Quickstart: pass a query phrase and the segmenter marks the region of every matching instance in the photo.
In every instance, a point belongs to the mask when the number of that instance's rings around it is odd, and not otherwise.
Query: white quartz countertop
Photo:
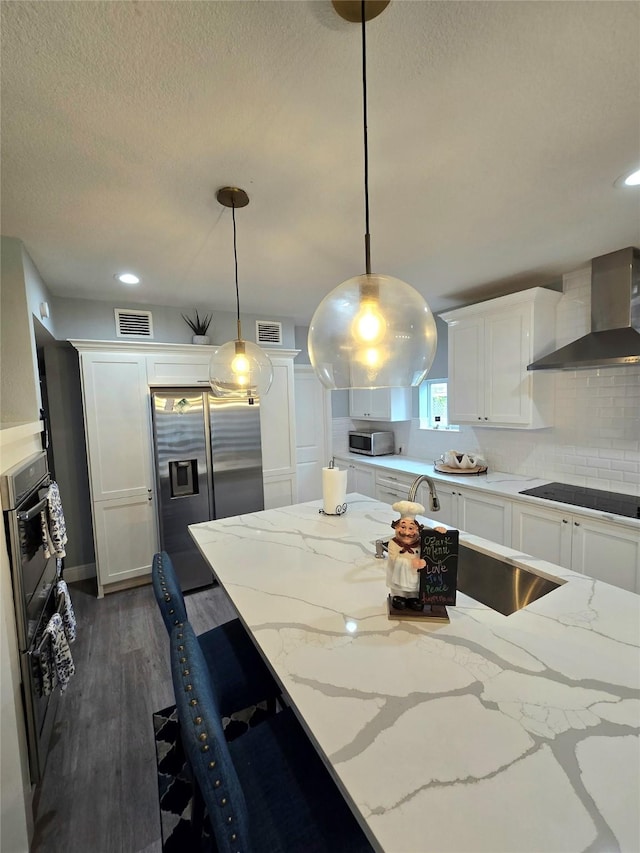
[[[520,494],[521,491],[545,485],[552,481],[522,475],[489,470],[486,474],[472,475],[458,475],[443,473],[436,471],[433,463],[409,457],[392,455],[373,457],[346,452],[334,455],[337,467],[344,467],[345,462],[369,466],[398,473],[416,476],[423,474],[430,476],[438,483],[454,484],[458,487],[469,488],[508,498],[515,498],[519,500],[559,510],[563,507],[569,507],[571,512],[616,523],[620,523],[637,527],[640,531],[640,519],[610,513]]]
[[[386,606],[385,561],[374,559],[374,539],[391,535],[390,523],[396,516],[387,505],[360,495],[347,495],[348,512],[340,517],[322,515],[319,501],[191,525],[191,534],[237,609],[376,847],[389,853],[476,853],[555,853],[640,850],[638,803],[640,799],[640,597],[472,536],[460,535],[466,545],[566,581],[558,588],[508,617],[458,592],[457,606],[448,608],[449,624],[388,620]]]

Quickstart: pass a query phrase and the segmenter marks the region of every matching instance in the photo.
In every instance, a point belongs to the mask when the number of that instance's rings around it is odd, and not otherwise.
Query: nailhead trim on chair
[[[159,569],[158,574],[161,579],[161,588],[164,592],[164,600],[168,603],[172,601],[171,595],[167,590],[165,577],[162,566],[162,558],[160,558],[159,565]],[[175,615],[175,608],[170,608],[168,611],[169,615]],[[176,619],[174,621],[174,625],[182,624]]]
[[[202,731],[197,734],[198,739],[203,743],[201,747],[202,752],[208,752],[210,748],[207,742],[208,736],[207,731]],[[193,723],[196,730],[203,724],[203,717],[197,714],[193,719]],[[227,808],[230,804],[227,796],[223,795],[220,800],[220,804],[222,808]],[[214,759],[208,763],[208,770],[214,770],[218,764]],[[219,789],[222,785],[222,780],[217,778],[214,782],[214,788]],[[189,702],[190,706],[197,706],[198,702],[197,697],[192,697]],[[231,814],[226,817],[226,821],[229,826],[233,823],[233,815]],[[185,692],[192,692],[193,686],[189,683],[184,686]],[[188,677],[190,673],[189,666],[182,671],[184,678]],[[237,834],[234,831],[229,837],[232,842],[237,841]],[[180,663],[188,663],[187,656],[180,657]],[[182,633],[176,633],[176,639],[180,640],[184,639]],[[181,644],[176,647],[180,651],[184,651],[184,646]]]

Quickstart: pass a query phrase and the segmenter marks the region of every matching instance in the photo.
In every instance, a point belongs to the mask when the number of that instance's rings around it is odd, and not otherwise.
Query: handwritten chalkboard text
[[[443,533],[429,529],[421,531],[421,557],[426,561],[426,566],[420,570],[420,582],[419,597],[423,604],[434,605],[456,605],[457,577],[458,541],[459,534],[457,530],[448,530]]]

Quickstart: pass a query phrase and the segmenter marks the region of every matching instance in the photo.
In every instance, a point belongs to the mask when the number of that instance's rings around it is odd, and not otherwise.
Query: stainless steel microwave
[[[355,453],[372,456],[376,456],[394,454],[395,450],[395,445],[394,432],[387,431],[361,430],[363,431],[357,431],[349,432],[349,451]]]

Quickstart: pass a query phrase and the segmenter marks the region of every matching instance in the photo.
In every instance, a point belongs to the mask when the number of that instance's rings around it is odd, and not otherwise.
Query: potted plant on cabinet
[[[181,316],[192,330],[193,334],[192,343],[197,344],[206,345],[210,343],[210,339],[207,333],[209,327],[212,320],[212,313],[206,314],[201,318],[196,308],[195,313],[195,318],[191,318],[183,314]]]

